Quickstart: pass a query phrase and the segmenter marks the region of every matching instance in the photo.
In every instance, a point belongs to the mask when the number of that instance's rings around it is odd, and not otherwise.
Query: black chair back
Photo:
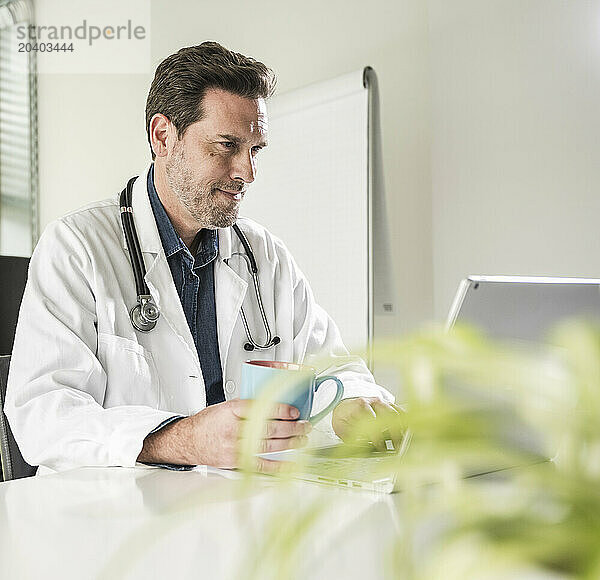
[[[29,262],[29,258],[21,257],[0,256],[0,355],[7,355],[11,353],[14,339],[19,310],[26,282]]]
[[[21,454],[6,417],[4,413],[4,404],[5,400],[10,359],[9,355],[0,356],[0,458],[2,470],[2,481],[6,481],[35,475],[37,468],[26,463]]]

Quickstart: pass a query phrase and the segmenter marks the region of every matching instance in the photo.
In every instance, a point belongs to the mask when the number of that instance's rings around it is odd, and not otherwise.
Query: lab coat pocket
[[[118,336],[99,332],[98,339],[98,357],[107,374],[107,383],[103,406],[107,408],[123,405],[140,405],[159,408],[159,391],[158,376],[152,355],[137,342]]]

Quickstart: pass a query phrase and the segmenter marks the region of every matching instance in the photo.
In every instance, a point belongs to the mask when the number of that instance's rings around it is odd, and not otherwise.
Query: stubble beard
[[[202,228],[213,229],[230,227],[236,222],[239,211],[239,203],[232,200],[228,200],[216,190],[223,189],[230,191],[238,189],[240,185],[217,181],[207,184],[198,183],[195,179],[184,154],[184,149],[180,144],[176,144],[174,149],[172,158],[166,164],[165,168],[168,185],[191,215],[199,224]]]

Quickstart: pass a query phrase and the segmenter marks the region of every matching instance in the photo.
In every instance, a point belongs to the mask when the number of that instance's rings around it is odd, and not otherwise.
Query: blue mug
[[[277,390],[276,396],[274,398],[277,402],[292,405],[298,409],[300,420],[308,420],[313,424],[317,423],[333,410],[343,397],[344,388],[341,380],[333,376],[322,376],[317,378],[315,369],[306,365],[278,361],[250,360],[242,364],[241,399],[254,399],[258,397],[266,385],[274,385]],[[310,415],[313,405],[314,395],[322,383],[328,380],[334,380],[337,385],[336,395],[328,406],[314,416]]]

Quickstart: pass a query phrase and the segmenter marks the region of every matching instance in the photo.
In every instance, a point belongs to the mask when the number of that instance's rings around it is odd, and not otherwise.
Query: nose
[[[240,181],[247,183],[251,183],[255,180],[256,172],[256,161],[251,150],[240,152],[238,155],[234,156],[230,174],[231,180]]]

